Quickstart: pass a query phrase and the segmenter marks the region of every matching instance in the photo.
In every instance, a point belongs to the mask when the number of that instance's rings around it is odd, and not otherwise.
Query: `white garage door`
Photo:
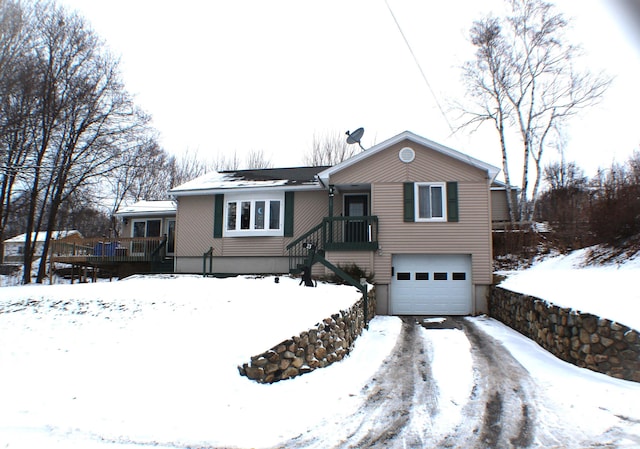
[[[406,254],[404,255],[394,255],[392,259],[393,272],[390,295],[391,314],[398,315],[467,315],[472,313],[471,255],[438,255]]]

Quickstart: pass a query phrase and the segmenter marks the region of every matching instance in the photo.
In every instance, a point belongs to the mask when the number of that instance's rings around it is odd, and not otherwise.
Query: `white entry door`
[[[390,313],[394,315],[467,315],[473,313],[472,300],[471,255],[449,255],[399,254],[392,257],[393,274],[390,291]]]

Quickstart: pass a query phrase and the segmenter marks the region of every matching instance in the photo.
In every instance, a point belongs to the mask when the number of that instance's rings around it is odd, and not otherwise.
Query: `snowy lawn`
[[[310,407],[305,404],[350,402],[393,347],[400,323],[379,320],[358,344],[370,348],[332,370],[330,377],[312,374],[268,387],[239,376],[237,366],[279,342],[315,325],[322,319],[351,306],[361,295],[354,287],[319,284],[317,288],[298,287],[298,281],[283,277],[277,285],[273,278],[253,279],[245,278],[215,279],[192,276],[169,278],[139,277],[111,283],[10,287],[0,289],[0,357],[0,442],[10,442],[10,447],[69,447],[72,441],[84,448],[111,442],[210,444],[250,446],[276,444],[280,439],[295,436],[297,430],[311,425],[327,413],[326,406]],[[252,422],[252,432],[246,432],[246,422]]]
[[[359,300],[359,292],[353,287],[319,284],[317,289],[299,287],[297,281],[285,278],[275,285],[273,278],[255,279],[244,278],[214,279],[193,276],[139,277],[111,283],[72,285],[6,287],[0,289],[0,434],[0,448],[64,448],[221,447],[260,448],[273,446],[299,435],[316,426],[327,426],[326,441],[317,440],[318,449],[335,445],[333,428],[349,421],[365,398],[363,390],[393,348],[401,329],[401,321],[394,317],[376,317],[344,361],[299,377],[271,385],[258,384],[238,375],[237,367],[253,356]],[[542,407],[565,419],[547,425],[595,436],[623,420],[631,426],[631,437],[620,443],[620,447],[640,447],[640,432],[632,433],[640,419],[640,384],[613,379],[560,361],[529,340],[492,319],[480,317],[470,319],[501,342],[537,380]],[[464,422],[462,412],[475,382],[469,343],[461,330],[420,330],[431,350],[432,381],[438,386],[438,416],[424,416],[424,424],[443,436]],[[510,286],[527,292],[525,272],[509,276]],[[584,295],[570,295],[581,302],[565,305],[587,311]],[[630,320],[613,316],[614,309],[601,314],[633,326]],[[587,279],[598,285],[600,274],[608,270],[594,271]],[[616,295],[634,299],[637,292],[635,288]],[[567,277],[562,276],[557,288],[562,289]],[[539,266],[529,271],[544,271]]]

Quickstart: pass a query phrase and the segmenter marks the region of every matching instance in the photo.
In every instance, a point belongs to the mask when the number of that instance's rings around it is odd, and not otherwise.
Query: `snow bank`
[[[508,290],[537,297],[559,306],[571,308],[585,313],[589,313],[624,324],[636,330],[640,330],[640,290],[637,285],[640,274],[640,257],[636,257],[617,263],[594,267],[583,267],[588,248],[567,255],[552,257],[534,264],[531,268],[520,271],[501,273],[508,276],[499,286]]]

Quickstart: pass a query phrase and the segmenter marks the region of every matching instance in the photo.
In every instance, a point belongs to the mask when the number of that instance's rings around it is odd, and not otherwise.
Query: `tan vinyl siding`
[[[489,191],[486,183],[458,182],[460,222],[454,223],[423,223],[419,222],[407,223],[403,221],[402,184],[398,183],[376,184],[372,186],[373,212],[379,219],[379,241],[384,257],[377,256],[375,266],[376,280],[381,283],[389,282],[391,273],[389,268],[391,255],[397,253],[412,254],[472,254],[473,283],[478,284],[487,284],[491,282],[491,258],[489,204]]]
[[[326,191],[296,191],[294,197],[294,238],[276,237],[235,237],[213,238],[214,195],[179,197],[177,225],[179,229],[176,245],[177,257],[187,257],[200,256],[212,246],[214,250],[214,256],[239,256],[243,257],[256,256],[285,256],[287,244],[321,222],[323,217],[327,215],[328,205],[328,197]]]
[[[176,257],[199,257],[211,247],[214,246],[214,255],[221,255],[221,250],[219,242],[214,242],[213,235],[213,218],[214,196],[185,196],[178,198],[178,202],[176,228]]]
[[[342,170],[331,177],[331,183],[337,185],[343,184],[404,182],[409,181],[421,182],[466,181],[477,181],[486,179],[486,173],[472,166],[433,150],[418,145],[408,141],[404,141],[369,157],[365,160]],[[414,161],[407,164],[399,160],[398,153],[404,146],[409,146],[414,149],[416,156]]]
[[[491,193],[492,217],[492,221],[509,221],[508,207],[507,200],[506,190],[492,190]]]
[[[225,237],[227,238],[215,240],[223,240],[223,256],[283,256],[283,237]]]
[[[326,190],[320,191],[299,191],[295,192],[294,201],[294,234],[292,238],[285,238],[285,246],[302,235],[315,226],[321,223],[323,218],[328,215],[328,194]]]
[[[354,264],[366,271],[367,274],[374,272],[373,265],[373,260],[374,256],[372,251],[327,251],[325,256],[328,261],[337,266],[344,266]],[[326,275],[330,275],[333,273],[328,268],[324,271]]]

